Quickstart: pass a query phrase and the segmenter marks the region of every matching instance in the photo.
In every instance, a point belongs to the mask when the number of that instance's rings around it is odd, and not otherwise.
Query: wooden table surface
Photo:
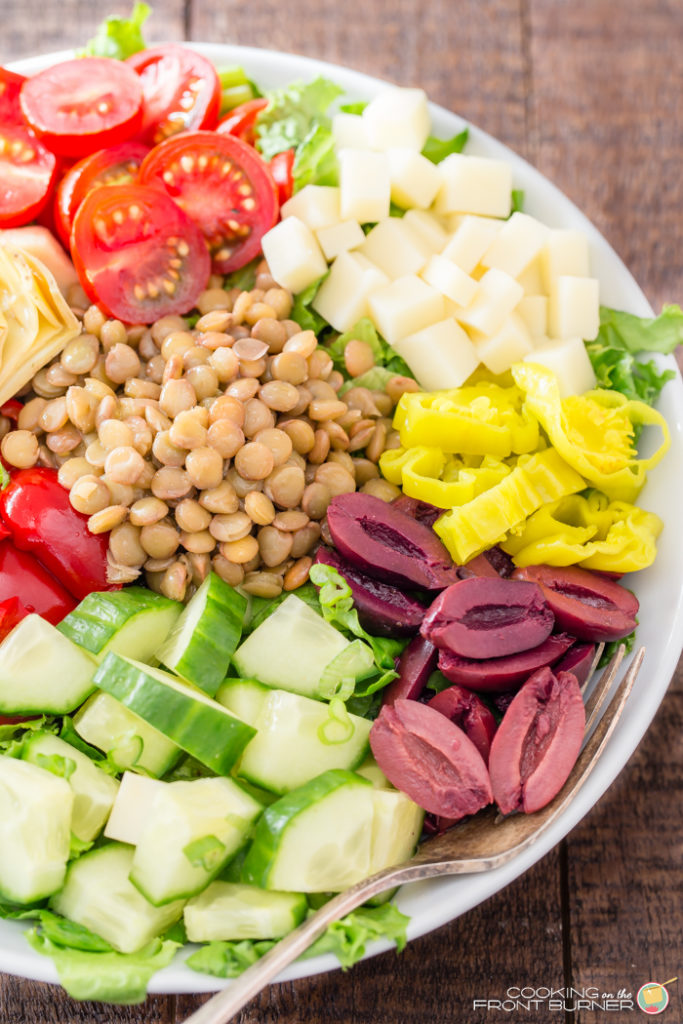
[[[683,6],[679,0],[393,0],[291,0],[286,4],[271,0],[155,0],[147,38],[240,43],[320,57],[403,84],[424,86],[431,98],[484,128],[530,160],[585,211],[629,266],[655,308],[683,298]],[[680,662],[668,694],[633,758],[603,799],[562,844],[503,892],[453,923],[411,944],[398,960],[389,952],[351,970],[273,986],[242,1013],[240,1024],[334,1021],[343,1024],[472,1024],[518,1018],[499,1010],[473,1009],[473,1000],[503,998],[508,986],[594,987],[601,992],[636,991],[642,983],[681,974],[681,780],[683,720],[683,670]],[[182,1021],[206,996],[150,997],[144,1006],[128,1008],[75,1003],[55,988],[4,975],[0,988],[1,1024],[124,1024],[171,1024]],[[126,4],[94,0],[3,0],[0,61],[83,43],[104,14],[126,12]],[[672,1001],[664,1020],[681,1021],[681,982],[670,987]],[[605,1019],[602,1012],[581,1010],[565,1018],[583,1024]],[[531,1010],[519,1019],[543,1021],[563,1015]],[[609,1021],[633,1020],[641,1011],[609,1012]]]

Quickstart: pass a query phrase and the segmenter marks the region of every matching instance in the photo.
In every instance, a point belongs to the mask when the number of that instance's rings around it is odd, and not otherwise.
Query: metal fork
[[[410,861],[382,870],[334,897],[292,932],[280,941],[227,988],[220,991],[186,1019],[185,1024],[227,1024],[239,1010],[286,967],[307,949],[332,923],[358,907],[371,897],[398,885],[439,876],[483,872],[499,867],[529,847],[567,807],[585,781],[600,757],[621,715],[643,660],[645,648],[639,649],[593,732],[591,730],[609,693],[625,653],[625,647],[621,644],[595,686],[586,704],[585,745],[562,790],[546,807],[532,814],[512,814],[503,818],[491,807],[443,834],[432,837],[420,845]]]

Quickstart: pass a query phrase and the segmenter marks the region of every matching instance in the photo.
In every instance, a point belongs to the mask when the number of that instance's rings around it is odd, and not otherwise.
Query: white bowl
[[[683,507],[683,384],[679,374],[663,390],[659,406],[669,423],[672,435],[671,451],[651,475],[638,503],[660,515],[667,525],[661,536],[656,565],[628,580],[642,604],[637,640],[648,648],[644,664],[625,711],[602,758],[566,812],[547,830],[533,847],[499,869],[487,873],[420,883],[402,889],[397,899],[398,907],[410,916],[409,938],[420,936],[461,915],[506,886],[553,848],[592,808],[626,764],[656,712],[675,670],[683,640],[683,549],[671,514]],[[467,152],[504,159],[513,166],[514,187],[525,189],[525,210],[552,227],[581,229],[590,239],[593,272],[600,278],[602,303],[648,317],[653,312],[640,288],[609,244],[564,194],[518,155],[471,124]],[[352,99],[370,99],[386,84],[369,76],[321,61],[253,48],[211,44],[194,45],[220,68],[240,64],[263,89],[324,75],[341,85]],[[0,970],[49,983],[59,980],[51,960],[32,951],[22,934],[27,924],[0,920]],[[181,953],[173,964],[155,975],[148,989],[152,993],[209,992],[227,984],[184,967]],[[299,978],[339,967],[336,957],[326,955],[294,964],[283,973],[280,980]],[[447,138],[463,128],[467,122],[442,108],[432,104],[433,133]],[[13,65],[14,69],[30,75],[72,54],[66,52],[27,59]],[[390,948],[389,942],[376,942],[368,949],[369,956]],[[656,357],[659,364],[676,369],[674,357]]]

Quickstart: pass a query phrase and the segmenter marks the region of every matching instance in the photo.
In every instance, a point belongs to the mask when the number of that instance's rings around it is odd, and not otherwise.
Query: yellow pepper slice
[[[462,460],[453,458],[448,461],[440,448],[417,446],[409,449],[395,449],[384,452],[380,458],[380,468],[386,480],[402,487],[405,494],[445,509],[461,505],[472,500],[475,496],[498,483],[511,471],[511,467],[500,461],[487,456],[467,459],[474,465],[468,465]]]
[[[642,402],[628,399],[619,392],[599,389],[561,400],[557,380],[552,372],[536,363],[516,363],[512,368],[513,379],[526,396],[525,407],[540,422],[553,446],[572,467],[609,498],[633,501],[645,482],[646,472],[660,461],[670,445],[670,436],[666,422],[659,412]],[[638,458],[634,442],[637,427],[649,424],[660,426],[663,437],[662,443],[649,458]]]
[[[490,547],[500,542],[511,529],[522,523],[534,512],[545,504],[585,488],[585,481],[552,447],[532,455],[520,456],[515,467],[496,485],[478,495],[465,505],[447,512],[436,522],[434,529],[445,544],[455,562],[461,564]]]
[[[586,495],[572,495],[542,507],[520,527],[512,531],[502,546],[518,566],[541,564],[560,566],[578,564],[586,568],[624,573],[644,568],[652,564],[656,555],[656,540],[663,526],[659,517],[627,502],[611,501],[601,492],[591,491]]]

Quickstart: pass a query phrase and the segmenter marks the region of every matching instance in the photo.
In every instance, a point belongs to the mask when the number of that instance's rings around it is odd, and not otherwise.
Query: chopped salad
[[[243,68],[218,69],[189,47],[145,45],[141,29],[149,8],[138,2],[130,19],[109,18],[80,55],[28,78],[0,68],[0,835],[0,916],[29,921],[28,942],[54,960],[61,982],[74,998],[141,1002],[150,978],[189,941],[188,967],[220,977],[235,977],[332,894],[409,857],[418,842],[495,802],[502,813],[533,813],[559,793],[580,751],[585,723],[582,694],[601,645],[633,644],[639,603],[620,577],[653,564],[662,522],[637,502],[648,472],[667,452],[669,427],[653,403],[671,375],[641,353],[673,351],[683,338],[683,312],[672,305],[651,321],[602,306],[586,238],[529,217],[506,162],[468,154],[466,129],[448,140],[433,137],[426,97],[420,89],[388,88],[369,102],[349,102],[335,83],[321,78],[262,93]],[[381,899],[333,925],[308,953],[332,952],[349,967],[378,936],[405,945],[407,917]],[[642,456],[637,441],[648,426],[658,441]]]

